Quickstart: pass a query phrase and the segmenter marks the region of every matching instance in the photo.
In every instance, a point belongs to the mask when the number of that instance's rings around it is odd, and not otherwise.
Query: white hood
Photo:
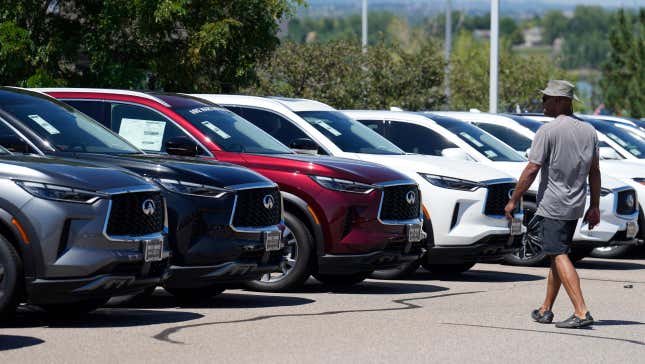
[[[457,160],[453,160],[441,157],[414,154],[400,155],[354,154],[360,159],[384,165],[390,168],[401,172],[414,173],[426,173],[479,182],[501,179],[515,178],[515,177],[494,168],[479,163]]]
[[[611,176],[622,177],[617,174],[615,174],[610,171],[605,169],[605,160],[601,164],[601,187],[613,190],[617,188],[627,187],[627,184]],[[494,162],[492,165],[496,168],[509,174],[518,180],[528,162]],[[528,191],[537,192],[539,184],[540,175],[539,175],[529,189]],[[619,167],[613,167],[617,169]]]
[[[600,163],[600,167],[602,172],[616,178],[626,179],[641,178],[645,178],[645,166],[641,163],[634,160],[601,160]]]

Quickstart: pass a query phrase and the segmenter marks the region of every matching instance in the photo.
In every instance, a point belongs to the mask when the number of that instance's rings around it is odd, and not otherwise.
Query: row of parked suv
[[[231,285],[241,284],[259,291],[284,291],[300,285],[312,275],[325,284],[350,285],[369,277],[396,278],[415,272],[420,265],[439,275],[465,272],[477,262],[506,260],[516,264],[535,264],[544,258],[539,247],[522,240],[522,223],[535,209],[535,195],[529,195],[510,226],[502,212],[526,158],[469,120],[458,120],[446,115],[393,112],[341,112],[316,101],[227,95],[188,95],[97,89],[36,89],[0,88],[0,250],[0,316],[10,316],[21,301],[35,304],[51,311],[76,312],[93,310],[115,295],[151,293],[158,284],[181,300],[195,300],[218,294]],[[592,247],[635,243],[639,210],[635,185],[603,176],[602,225],[591,231],[580,224],[576,236],[579,258]]]

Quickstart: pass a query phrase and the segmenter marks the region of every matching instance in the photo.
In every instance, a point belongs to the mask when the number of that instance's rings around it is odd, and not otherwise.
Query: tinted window
[[[595,122],[591,124],[599,131],[618,144],[623,148],[633,155],[638,158],[645,158],[645,138],[640,130],[630,126],[608,122]]]
[[[402,150],[380,135],[364,125],[348,117],[340,111],[305,111],[296,113],[313,126],[344,152],[355,153],[378,154],[403,154]]]
[[[66,152],[111,153],[121,154],[126,153],[139,153],[141,152],[98,123],[65,104],[43,97],[29,95],[25,94],[20,96],[14,94],[9,97],[0,98],[0,106],[6,111],[11,114],[40,137],[40,138],[59,151]]]
[[[28,153],[32,152],[31,148],[28,145],[24,140],[7,125],[3,122],[0,121],[0,154],[6,154],[8,153],[7,149],[12,152],[19,153]]]
[[[306,134],[290,121],[283,117],[273,112],[251,108],[235,107],[226,107],[228,108],[275,138],[287,146],[290,146],[295,139],[304,138],[309,138]]]
[[[522,126],[523,126],[534,132],[538,132],[537,131],[543,124],[542,122],[535,120],[519,116],[513,115],[503,115],[510,118]]]
[[[63,100],[64,102],[82,112],[103,125],[109,128],[111,128],[110,122],[109,103],[101,101],[90,101],[68,100]]]
[[[386,124],[387,123],[383,120],[356,120],[358,121],[372,130],[383,136],[387,137],[385,134]],[[398,146],[401,148],[400,144]]]
[[[531,147],[531,139],[513,130],[503,126],[487,123],[473,123],[478,127],[491,134],[502,141],[510,146],[517,151],[525,152],[527,150]]]
[[[199,107],[192,106],[186,107],[173,108],[173,109],[225,151],[264,154],[292,154],[291,150],[274,138],[247,120],[228,110],[220,107],[212,106],[207,106]]]
[[[121,136],[129,140],[132,144],[145,151],[154,153],[165,152],[165,147],[166,143],[169,139],[188,135],[171,121],[161,114],[153,110],[141,106],[117,103],[111,105],[111,128]]]
[[[481,129],[468,123],[458,120],[442,116],[432,115],[431,118],[436,122],[456,135],[487,158],[493,161],[514,161],[512,162],[526,161],[526,159],[518,153],[515,150]]]
[[[436,132],[426,127],[418,125],[402,122],[390,121],[388,131],[389,139],[406,152],[438,156],[442,156],[442,150],[449,148],[457,148],[459,147]]]

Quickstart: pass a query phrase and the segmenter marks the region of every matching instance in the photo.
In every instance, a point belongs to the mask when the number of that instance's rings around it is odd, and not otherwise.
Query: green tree
[[[304,0],[251,0],[239,1],[217,0],[113,0],[91,1],[55,0],[48,1],[36,0],[0,0],[0,22],[14,24],[16,34],[28,34],[29,53],[25,68],[31,75],[29,79],[12,80],[17,84],[45,85],[62,81],[71,86],[158,88],[169,91],[232,91],[254,80],[255,63],[268,57],[279,44],[277,36],[278,20],[290,14],[296,5],[302,4]],[[3,49],[15,48],[22,40],[13,38],[8,45],[2,44]]]
[[[259,69],[259,84],[246,91],[252,94],[310,98],[322,101],[338,108],[359,108],[380,109],[397,106],[412,110],[431,109],[438,108],[444,101],[442,84],[444,65],[441,52],[435,43],[427,43],[419,46],[415,52],[404,52],[399,46],[387,44],[384,40],[370,47],[367,53],[363,53],[358,42],[333,41],[325,43],[313,43],[301,45],[290,42],[283,44],[269,61]]]
[[[645,9],[640,9],[638,21],[634,26],[629,15],[622,10],[618,12],[615,24],[612,28],[609,38],[610,50],[608,59],[603,66],[603,77],[600,82],[606,105],[612,110],[620,114],[639,118],[645,116],[645,68],[644,64],[645,50]]]
[[[569,21],[567,17],[560,11],[552,10],[545,13],[541,20],[541,26],[543,30],[543,35],[545,43],[552,44],[555,39],[564,35],[567,29]]]

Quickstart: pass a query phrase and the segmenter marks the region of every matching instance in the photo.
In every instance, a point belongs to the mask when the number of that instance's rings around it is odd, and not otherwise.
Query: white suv
[[[449,160],[442,158],[407,154],[378,134],[342,113],[323,103],[301,99],[267,98],[233,95],[193,95],[224,106],[250,121],[296,151],[377,162],[405,174],[417,181],[421,189],[426,220],[424,227],[429,236],[429,254],[420,263],[433,272],[441,274],[457,273],[470,269],[476,262],[498,260],[510,251],[514,240],[509,234],[509,226],[503,215],[503,209],[516,182],[514,178],[498,170],[470,162]],[[405,268],[406,272],[392,273],[389,277],[400,276],[415,270],[419,263]]]
[[[346,114],[385,136],[406,151],[425,154],[443,156],[448,158],[472,160],[495,167],[518,178],[527,162],[525,157],[509,146],[485,131],[472,125],[474,119],[481,120],[488,118],[500,119],[499,115],[476,113],[442,112],[429,114],[419,113],[382,111],[345,111]],[[580,220],[574,238],[576,248],[572,257],[576,259],[582,258],[595,246],[605,246],[616,240],[626,244],[635,244],[634,236],[638,229],[638,211],[634,203],[635,194],[633,189],[622,182],[603,174],[603,195],[601,199],[601,224],[592,230]],[[513,254],[506,257],[509,263],[521,265],[534,265],[543,261],[545,257],[539,246],[523,245]],[[535,211],[535,197],[539,183],[536,180],[525,197],[525,208],[527,221]],[[525,150],[530,146],[530,140],[518,148]],[[631,208],[627,207],[631,197]],[[626,205],[623,210],[621,203]]]

